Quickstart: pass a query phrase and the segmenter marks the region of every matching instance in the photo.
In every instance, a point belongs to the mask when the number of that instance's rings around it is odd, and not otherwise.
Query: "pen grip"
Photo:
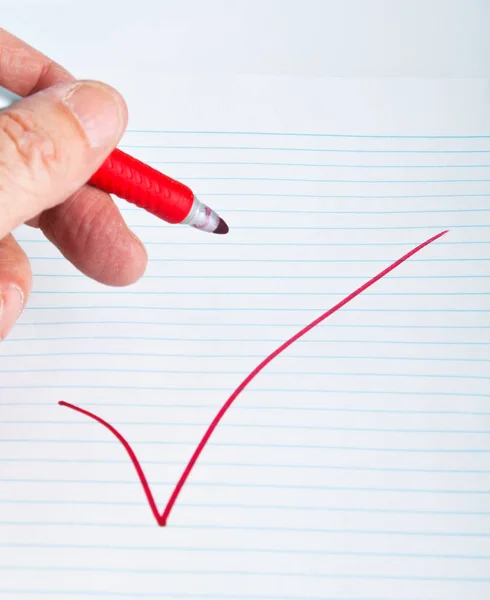
[[[116,148],[88,182],[104,191],[115,195],[153,214],[169,223],[179,223],[183,221],[191,209],[194,199],[193,192],[185,185],[172,179],[120,150]]]

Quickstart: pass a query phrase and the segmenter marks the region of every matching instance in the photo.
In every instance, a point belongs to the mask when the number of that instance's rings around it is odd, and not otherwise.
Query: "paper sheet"
[[[229,222],[231,233],[223,239],[164,224],[124,203],[119,204],[128,222],[147,245],[150,261],[146,277],[129,289],[108,289],[79,275],[37,231],[22,227],[16,234],[33,261],[34,295],[15,331],[0,347],[0,542],[0,597],[176,598],[333,600],[486,599],[490,591],[490,484],[489,338],[490,119],[488,90],[484,82],[297,79],[265,77],[158,77],[149,69],[130,80],[116,63],[110,77],[125,89],[132,121],[121,147],[187,183]],[[332,316],[272,362],[238,398],[211,438],[174,508],[166,528],[156,526],[133,467],[121,444],[101,425],[56,404],[62,399],[102,416],[125,436],[142,462],[158,506],[162,509],[203,433],[229,395],[253,368],[285,340],[412,248],[446,228],[450,231]],[[148,95],[137,94],[150,73],[154,76]]]

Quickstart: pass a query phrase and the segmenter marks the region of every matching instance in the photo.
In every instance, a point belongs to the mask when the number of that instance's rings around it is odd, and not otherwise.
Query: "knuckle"
[[[111,206],[104,201],[105,200],[96,196],[87,205],[84,211],[80,213],[77,230],[77,234],[86,246],[96,243],[102,234],[105,234],[107,241],[111,242],[113,238],[118,235],[117,228],[114,227],[113,223]],[[110,242],[106,247],[106,252],[110,252]],[[87,250],[92,250],[88,246]]]
[[[122,253],[117,250],[121,247],[121,238],[124,233],[124,226],[118,216],[117,208],[110,203],[106,202],[106,198],[97,194],[84,212],[79,214],[76,226],[76,235],[80,245],[79,249],[84,255],[93,257],[92,266],[92,276],[99,280],[105,279],[108,271],[115,272],[122,270],[124,266]],[[101,244],[104,248],[104,252],[100,252]]]
[[[19,73],[26,61],[25,53],[5,45],[0,45],[0,72],[5,73]],[[0,34],[2,34],[4,30],[0,29]]]
[[[8,110],[0,113],[0,154],[3,165],[14,172],[21,168],[28,176],[26,182],[38,183],[41,179],[51,176],[59,164],[59,153],[55,139],[44,130],[36,120],[32,114],[22,110]],[[25,177],[19,180],[24,181]]]
[[[6,273],[16,274],[19,271],[25,272],[28,276],[31,274],[29,261],[25,253],[12,235],[8,235],[0,240],[0,276]]]
[[[28,48],[21,44],[13,43],[2,44],[1,38],[7,33],[0,26],[0,71],[8,83],[15,82],[17,88],[19,88],[22,96],[32,92],[32,88],[36,88],[45,72],[50,70],[55,63],[50,58],[43,58],[33,57],[32,53]],[[25,77],[26,73],[30,77]]]

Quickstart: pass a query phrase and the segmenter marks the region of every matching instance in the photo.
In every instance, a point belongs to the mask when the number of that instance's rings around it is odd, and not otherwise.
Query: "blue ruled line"
[[[240,525],[187,525],[173,524],[170,529],[193,530],[207,530],[211,529],[237,531],[256,531],[267,532],[306,533],[369,535],[404,536],[417,537],[439,537],[443,538],[456,537],[479,538],[490,538],[490,533],[474,532],[435,531],[387,530],[372,530],[309,528],[304,528]],[[144,524],[124,522],[120,523],[73,521],[62,522],[32,521],[0,521],[0,526],[12,526],[67,527],[90,527],[111,528],[116,527],[122,529],[154,529],[153,523]]]
[[[323,210],[281,209],[243,208],[231,209],[225,206],[218,205],[213,208],[220,213],[222,212],[244,214],[271,214],[304,215],[338,215],[355,217],[361,215],[370,215],[374,216],[383,215],[410,215],[433,214],[488,213],[490,209],[451,209],[429,210],[395,211],[380,211],[376,210],[366,211],[345,211]],[[120,212],[125,213],[135,213],[142,210],[138,208],[127,207],[129,208],[120,208]],[[227,245],[226,242],[220,245]]]
[[[233,291],[224,290],[222,291],[200,291],[192,293],[200,296],[204,295],[209,296],[238,296],[242,297],[255,296],[284,296],[288,297],[303,296],[319,296],[327,298],[336,296],[345,295],[348,291],[308,292],[279,292],[269,291],[265,292]],[[428,297],[449,296],[490,296],[490,290],[482,292],[465,291],[455,292],[367,292],[371,296],[389,297],[404,296]],[[55,295],[68,294],[79,295],[83,294],[98,295],[108,295],[112,292],[93,290],[35,290],[32,295],[40,295],[51,294]],[[181,295],[188,295],[188,292],[163,290],[159,291],[132,290],[128,291],[124,290],[119,290],[114,294],[121,295],[160,295],[164,296]],[[189,260],[176,260],[173,262],[193,262]],[[247,260],[242,262],[256,262]],[[264,260],[263,262],[276,262]],[[479,260],[490,260],[489,258]]]
[[[302,595],[301,596],[269,595],[256,595],[231,594],[184,593],[178,592],[178,599],[190,598],[188,599],[203,598],[214,600],[219,598],[226,600],[386,600],[379,597],[357,597],[309,596]],[[88,590],[84,591],[80,590],[48,590],[38,589],[0,588],[0,593],[29,595],[40,594],[52,596],[57,595],[63,595],[65,599],[74,596],[90,596],[121,597],[130,598],[136,600],[135,592],[125,592]],[[175,593],[155,592],[157,593],[145,592],[141,592],[138,588],[137,595],[138,600],[142,598],[167,598],[176,599]],[[421,599],[411,599],[405,597],[398,600],[420,600]]]
[[[120,320],[88,321],[33,322],[18,322],[16,327],[27,326],[36,326],[82,325],[99,324],[109,325],[113,324],[177,326],[208,327],[258,327],[265,329],[271,327],[302,327],[305,323],[225,323],[221,322],[212,324],[199,322],[155,321],[124,321]],[[352,328],[383,329],[458,329],[490,329],[490,326],[482,325],[401,325],[395,324],[391,325],[381,324],[329,324],[329,328],[338,328],[347,329]],[[416,341],[405,340],[401,341],[379,340],[351,340],[347,339],[337,340],[323,339],[325,340],[297,340],[302,341],[329,343],[375,343],[388,344],[392,343],[415,344],[470,344],[485,344],[490,342],[480,342],[464,341],[460,342]],[[242,342],[253,341],[261,342],[266,341],[285,341],[281,339],[274,340],[269,338],[240,338],[235,340],[230,338],[157,338],[186,341],[238,341]],[[31,341],[35,339],[43,340],[56,339],[67,339],[63,337],[47,338],[19,338],[11,337],[1,341],[2,345],[10,341]],[[69,339],[94,339],[94,336],[74,337]],[[107,338],[97,336],[97,339],[119,339],[118,335]]]
[[[415,242],[397,242],[375,243],[309,243],[297,242],[299,243],[287,242],[220,242],[220,247],[226,246],[227,247],[293,247],[341,247],[345,248],[354,247],[397,247],[401,246],[406,247],[412,247]],[[159,241],[150,241],[146,240],[144,245],[159,245],[172,247],[177,246],[190,246],[209,247],[209,243],[205,241],[199,242]],[[489,245],[490,241],[478,241],[473,240],[467,241],[438,242],[438,245],[454,246],[457,245]],[[22,239],[16,238],[18,243],[33,243],[52,244],[48,239]],[[79,273],[78,278],[86,277]],[[121,209],[121,211],[127,210],[131,209]],[[38,273],[33,276],[40,276]]]
[[[367,164],[313,163],[264,162],[242,161],[194,161],[150,160],[148,164],[155,165],[179,165],[234,166],[248,166],[271,167],[277,166],[282,167],[330,168],[381,169],[454,169],[479,168],[490,169],[490,164],[440,164],[436,165],[382,164],[377,165]]]
[[[426,194],[404,195],[331,195],[322,194],[274,193],[252,192],[204,192],[199,194],[199,197],[219,197],[221,196],[229,198],[236,197],[257,197],[264,198],[268,197],[277,198],[303,198],[326,199],[382,199],[380,200],[388,199],[392,200],[403,199],[454,198],[490,198],[490,193],[445,194]]]
[[[250,229],[257,230],[285,231],[294,230],[300,231],[305,230],[336,231],[370,231],[425,230],[429,229],[435,231],[441,229],[462,229],[475,228],[486,229],[490,224],[454,224],[450,225],[441,225],[437,227],[433,225],[415,226],[391,226],[387,227],[377,226],[368,227],[326,226],[311,227],[293,226],[262,226],[258,225],[248,226],[233,226],[233,230],[246,230]],[[162,229],[162,224],[152,225],[139,225],[133,224],[130,226],[134,229],[138,228],[155,229]],[[424,262],[428,259],[415,259],[412,261]],[[382,263],[387,261],[378,261]]]
[[[300,259],[249,259],[197,258],[161,258],[153,257],[150,262],[155,263],[161,262],[170,263],[190,263],[194,264],[205,263],[308,263],[332,264],[345,263],[366,264],[377,263],[387,264],[385,259],[310,259],[306,258]],[[414,263],[428,263],[443,262],[447,263],[460,262],[486,262],[490,261],[490,257],[476,257],[472,258],[460,257],[458,258],[442,258],[410,259]],[[32,256],[29,260],[62,261],[67,260],[61,256]],[[158,228],[160,225],[137,225],[132,228]],[[322,229],[313,227],[303,229]],[[184,279],[185,275],[180,277]],[[249,227],[241,227],[244,229]]]
[[[375,574],[343,573],[303,572],[291,571],[274,572],[266,571],[236,570],[222,570],[166,569],[162,568],[156,569],[141,568],[85,567],[70,567],[27,565],[0,565],[0,570],[27,570],[43,572],[58,572],[110,573],[155,574],[164,574],[196,576],[201,575],[226,577],[224,576],[243,577],[289,577],[344,580],[367,580],[422,581],[453,582],[470,582],[483,583],[490,582],[490,578],[474,577],[443,577],[416,575]],[[202,597],[202,595],[192,594],[191,597]],[[164,594],[168,597],[176,598],[174,595]],[[262,597],[254,595],[253,599]]]
[[[36,354],[16,354],[10,355],[4,354],[0,356],[4,358],[10,358],[42,356],[96,355],[125,356],[132,357],[143,356],[148,357],[185,358],[216,358],[233,360],[254,358],[255,359],[263,359],[263,354],[248,355],[244,354],[235,355],[227,354],[196,354],[119,352],[80,352],[73,353],[69,352],[49,353],[44,352]],[[282,360],[286,359],[351,360],[384,360],[407,361],[433,361],[452,362],[485,363],[490,362],[490,358],[477,358],[406,356],[389,356],[367,355],[360,356],[352,355],[300,355],[288,354],[283,356]],[[69,368],[11,369],[0,369],[0,373],[31,372],[64,372],[68,371],[81,372],[108,372],[112,371],[152,373],[168,373],[183,372],[190,373],[190,371],[168,371],[161,369],[96,368]],[[158,338],[119,337],[110,339],[126,339],[152,341],[162,339]],[[305,372],[291,371],[287,371],[294,374],[324,374],[324,372]],[[279,374],[284,371],[266,371],[272,374]],[[98,337],[90,338],[85,339],[97,340],[105,338]],[[81,338],[59,338],[65,340],[73,340]],[[490,343],[482,343],[476,345],[490,346]],[[40,341],[37,337],[26,341]],[[208,370],[201,373],[216,373]],[[173,338],[179,341],[186,341],[185,339]],[[46,338],[50,341],[57,338]],[[239,343],[245,340],[234,340]],[[233,372],[223,371],[229,374]]]
[[[320,179],[273,177],[253,177],[249,176],[235,177],[221,177],[199,176],[189,176],[184,179],[190,181],[226,181],[243,182],[247,181],[258,182],[275,182],[298,183],[340,183],[369,184],[428,184],[480,183],[490,183],[490,179],[442,179],[414,180],[410,179],[402,180],[378,180]]]
[[[490,560],[490,555],[478,554],[450,554],[442,553],[438,554],[408,553],[391,552],[387,553],[377,552],[369,552],[317,550],[253,547],[206,547],[184,546],[132,546],[101,544],[57,544],[47,543],[43,544],[29,543],[0,543],[0,548],[36,548],[69,549],[107,550],[122,551],[144,551],[165,550],[175,552],[190,552],[197,553],[202,552],[225,553],[260,553],[295,554],[337,556],[372,556],[385,557],[443,559]],[[355,600],[369,600],[356,598]]]
[[[481,435],[490,435],[490,430],[432,429],[386,428],[337,427],[331,426],[266,424],[260,423],[240,424],[242,423],[226,423],[222,427],[232,429],[247,429],[251,428],[273,430],[285,430],[334,431],[366,433],[430,434]],[[164,421],[152,420],[154,421],[112,421],[111,424],[121,426],[150,426],[167,427],[171,428],[176,427],[187,427],[185,428],[197,427],[201,429],[205,428],[209,424],[202,422],[186,422]],[[0,420],[3,425],[23,424],[64,425],[88,426],[93,427],[92,421],[68,420],[47,420],[39,419],[35,420],[21,419],[22,420]]]
[[[285,280],[317,280],[328,281],[340,279],[343,280],[359,280],[365,277],[365,275],[354,275],[350,276],[340,275],[307,276],[303,275],[277,275],[273,274],[267,275],[204,275],[186,274],[184,278],[182,275],[157,275],[145,274],[145,279],[167,279],[171,280],[194,279],[241,279],[248,280],[252,279]],[[464,279],[490,279],[490,275],[482,275],[476,274],[474,275],[389,275],[390,279],[409,279],[429,279],[433,280],[444,279],[453,279],[457,280]],[[79,274],[48,273],[43,275],[33,275],[40,277],[74,277],[84,279],[87,277]],[[44,257],[35,257],[40,261]]]
[[[314,138],[337,138],[360,139],[388,139],[392,140],[407,139],[428,140],[439,139],[437,140],[490,139],[490,135],[395,135],[363,134],[358,134],[295,132],[249,131],[190,130],[172,130],[164,129],[160,130],[156,129],[151,130],[139,129],[127,129],[125,133],[164,134],[193,135],[223,135],[228,136],[232,135],[241,136],[305,137]]]
[[[102,336],[96,335],[84,336],[69,335],[56,337],[32,337],[22,338],[13,336],[3,341],[2,345],[18,342],[73,341],[116,340],[155,341],[171,341],[209,343],[244,343],[283,342],[283,338],[201,338],[174,337],[125,336]],[[390,345],[400,345],[471,346],[490,346],[490,341],[480,342],[469,341],[447,342],[439,341],[387,340],[339,340],[324,338],[324,339],[300,340],[304,344],[367,344]],[[44,356],[91,354],[102,354],[128,356],[150,356],[199,357],[256,358],[263,357],[263,355],[238,354],[214,355],[205,353],[201,354],[170,354],[155,352],[148,353],[134,352],[94,351],[90,353],[86,352],[41,353],[19,354],[2,354],[3,357],[24,356]],[[142,325],[151,325],[146,322],[115,322],[98,323],[106,325],[117,324]],[[59,323],[58,325],[82,325],[99,324],[91,321],[85,322],[73,322]],[[342,355],[314,354],[310,358],[341,358]],[[164,325],[179,326],[179,323],[156,323],[152,325]],[[283,358],[304,357],[307,355],[298,355],[287,354]],[[474,359],[444,358],[444,360],[486,360],[484,359]],[[232,327],[250,327],[259,325],[236,324]],[[481,329],[476,326],[462,327],[457,329]],[[292,327],[296,325],[279,324],[274,327]],[[40,323],[36,326],[41,325],[53,326],[52,323]],[[366,355],[365,358],[376,358],[376,355]],[[439,360],[435,357],[426,360]],[[209,327],[206,323],[200,326]],[[387,357],[392,360],[398,357]],[[345,355],[345,359],[353,357]],[[483,329],[489,329],[486,325]]]
[[[64,310],[119,309],[142,310],[147,311],[151,310],[194,311],[199,312],[204,311],[227,312],[232,311],[261,312],[313,312],[322,314],[326,310],[325,307],[301,308],[238,307],[234,308],[226,307],[189,307],[155,306],[113,305],[61,306],[31,306],[24,307],[24,311],[41,310]],[[490,313],[490,309],[416,309],[412,308],[408,309],[393,309],[389,308],[371,309],[361,309],[343,308],[342,312],[365,313],[371,312],[382,313],[467,313],[473,314],[478,313]]]
[[[265,411],[270,410],[283,412],[288,411],[300,412],[307,411],[321,412],[375,414],[430,415],[475,416],[490,416],[490,412],[482,411],[430,410],[402,409],[377,409],[312,406],[305,407],[304,405],[296,406],[278,405],[274,406],[268,405],[239,405],[234,406],[234,411]],[[137,408],[166,409],[173,408],[186,409],[199,409],[216,408],[216,404],[205,404],[201,403],[195,404],[171,403],[161,404],[136,402],[138,403],[114,402],[84,402],[84,407],[104,407],[111,406],[127,408]],[[53,402],[30,402],[16,401],[14,402],[0,402],[0,406],[36,406],[53,407]],[[390,394],[390,392],[364,391],[365,394]],[[346,393],[344,390],[336,393]],[[413,394],[408,391],[403,394]],[[456,395],[464,397],[466,394]],[[420,394],[414,391],[414,395]],[[429,393],[425,395],[435,395]]]
[[[353,149],[331,148],[311,148],[299,147],[291,148],[281,147],[247,146],[219,146],[197,145],[173,145],[129,144],[120,144],[120,148],[172,149],[173,150],[216,150],[239,151],[275,151],[298,152],[330,153],[353,154],[440,154],[486,154],[490,153],[490,149],[465,149],[443,150],[439,149],[435,150],[411,149]]]
[[[355,508],[333,507],[327,507],[311,505],[304,506],[296,505],[269,505],[224,504],[220,503],[214,504],[190,503],[179,502],[179,510],[183,508],[194,510],[195,508],[204,509],[217,509],[266,510],[304,511],[331,512],[362,513],[371,514],[371,513],[392,514],[438,515],[466,516],[475,517],[486,517],[490,516],[490,512],[466,511],[457,511],[385,509]],[[34,500],[12,499],[0,499],[0,504],[44,505],[93,506],[131,506],[145,509],[146,513],[147,505],[142,501],[124,501],[82,500],[78,499],[66,500]],[[490,560],[490,554],[487,558]]]
[[[148,164],[155,165],[179,165],[234,166],[248,166],[271,167],[277,166],[282,167],[330,168],[381,169],[454,169],[481,168],[490,169],[490,164],[443,164],[432,165],[389,164],[358,164],[336,163],[319,163],[275,162],[251,161],[189,161],[157,160],[150,160]]]
[[[365,395],[369,394],[403,396],[444,397],[473,398],[482,398],[486,400],[490,399],[489,394],[444,392],[438,392],[420,391],[414,392],[373,390],[375,391],[357,390],[314,389],[272,388],[252,388],[247,388],[247,393],[264,393],[277,392],[281,393],[322,394],[328,393]],[[230,387],[188,387],[125,385],[88,385],[84,384],[72,385],[37,385],[25,384],[23,385],[2,385],[2,390],[47,389],[107,389],[130,390],[159,390],[181,392],[204,392],[208,391],[230,393]],[[0,443],[4,440],[0,439]]]
[[[293,449],[317,449],[326,450],[380,452],[390,452],[432,454],[486,454],[490,453],[490,448],[486,449],[479,448],[473,449],[455,449],[415,448],[394,448],[350,446],[291,444],[265,444],[249,442],[215,442],[211,440],[207,445],[218,447],[272,448]],[[0,438],[0,444],[34,443],[59,444],[99,444],[117,446],[121,444],[115,439],[111,440],[106,439],[102,440],[71,439],[50,439],[30,438],[24,439],[16,438],[14,439]],[[190,442],[174,441],[168,442],[160,440],[156,441],[143,440],[133,442],[137,445],[180,446],[195,448],[195,442]]]
[[[450,474],[490,475],[490,469],[441,469],[407,468],[367,467],[356,467],[340,465],[283,464],[277,463],[248,463],[234,462],[220,463],[204,460],[201,463],[203,467],[223,467],[264,469],[324,470],[375,472]],[[323,506],[319,507],[312,506],[300,507],[296,505],[242,505],[204,504],[203,503],[186,505],[194,507],[206,507],[253,508],[271,509],[275,508],[293,510],[318,510],[344,512],[366,512],[432,514],[452,514],[490,516],[490,512],[458,511],[392,509],[372,508],[356,508]],[[100,465],[113,464],[128,465],[128,460],[105,459],[37,458],[0,458],[0,463],[19,463],[28,464],[32,463],[65,464],[96,464]],[[17,502],[39,504],[53,503],[86,504],[85,500],[35,500],[4,499],[0,498],[0,503],[13,503]],[[156,460],[145,460],[145,465],[151,465],[182,466],[182,461]],[[134,505],[141,506],[141,502],[134,502],[91,501],[87,503],[106,504]],[[179,507],[184,505],[179,502]]]
[[[267,375],[277,375],[283,378],[287,375],[295,376],[300,375],[325,376],[373,377],[382,377],[386,378],[393,377],[427,378],[490,380],[490,375],[462,375],[451,373],[446,374],[422,373],[382,373],[370,371],[364,372],[352,372],[348,371],[344,372],[330,371],[293,371],[288,369],[277,371],[268,370],[263,372],[262,376]],[[0,373],[53,373],[98,372],[105,373],[109,372],[118,373],[146,373],[169,374],[204,375],[232,375],[245,376],[250,372],[247,370],[243,371],[209,370],[183,370],[147,369],[143,368],[139,369],[130,369],[124,368],[70,368],[62,369],[56,368],[52,369],[46,368],[34,369],[4,370],[0,370]]]

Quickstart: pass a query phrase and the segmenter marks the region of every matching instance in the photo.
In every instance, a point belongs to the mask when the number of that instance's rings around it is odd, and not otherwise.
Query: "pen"
[[[191,189],[182,183],[172,179],[146,164],[145,164],[116,148],[98,170],[90,179],[88,183],[106,192],[113,194],[142,208],[169,223],[175,223],[186,224],[204,231],[219,234],[226,234],[229,229],[224,220],[219,217],[217,213],[200,201],[194,194]]]
[[[88,183],[108,193],[113,194],[145,210],[170,224],[184,224],[210,233],[225,234],[229,231],[228,225],[219,216],[216,212],[199,200],[188,186],[165,175],[159,171],[116,148],[91,178]],[[9,92],[7,106],[13,104],[19,97]]]

